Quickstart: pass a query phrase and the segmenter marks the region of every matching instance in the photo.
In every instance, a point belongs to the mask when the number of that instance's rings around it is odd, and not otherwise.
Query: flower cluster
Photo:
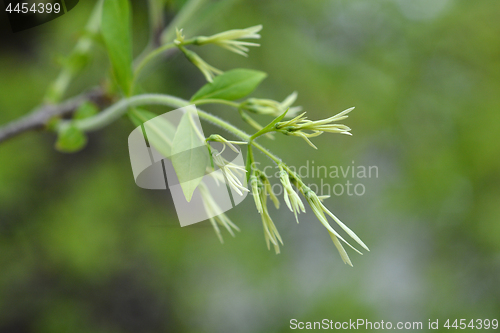
[[[173,43],[177,46],[194,65],[198,67],[205,77],[208,82],[212,82],[214,77],[223,73],[222,71],[208,64],[196,53],[185,48],[186,45],[200,45],[213,44],[224,48],[235,53],[246,56],[249,50],[247,46],[252,46],[257,47],[261,45],[257,43],[241,41],[240,39],[258,39],[261,37],[258,33],[262,28],[262,24],[244,29],[235,29],[216,34],[208,37],[204,36],[200,36],[190,39],[186,39],[182,32],[182,29],[176,29],[176,38]]]
[[[319,196],[303,183],[299,176],[278,159],[279,177],[283,190],[283,198],[286,205],[294,215],[298,224],[298,214],[306,211],[304,204],[299,194],[304,198],[314,214],[327,230],[343,261],[352,266],[352,263],[342,243],[346,244],[358,253],[363,254],[342,237],[329,223],[327,217],[332,218],[341,229],[365,250],[369,251],[368,247],[362,242],[360,238],[327,208],[322,201],[328,197]],[[269,213],[267,202],[268,196],[278,210],[280,201],[274,194],[269,180],[264,173],[251,165],[251,171],[230,163],[222,158],[221,154],[216,151],[212,153],[214,162],[222,171],[229,185],[241,195],[243,191],[248,191],[239,179],[233,172],[251,172],[249,183],[257,210],[261,216],[264,232],[264,236],[269,250],[272,243],[276,253],[280,253],[280,244],[284,245],[282,239]],[[317,136],[325,132],[334,133],[349,134],[350,128],[337,122],[348,117],[347,114],[354,109],[350,108],[324,120],[313,121],[309,120],[302,114],[290,120],[277,122],[274,126],[274,130],[290,135],[302,136],[309,143],[316,148],[307,138]],[[218,135],[212,135],[207,140],[220,142],[228,146],[235,151],[238,151],[232,144],[240,144],[244,142],[230,141]],[[287,98],[292,104],[296,97],[294,93],[291,98]],[[249,149],[251,155],[251,147]]]
[[[240,41],[239,39],[259,39],[261,36],[257,33],[262,29],[262,25],[258,25],[244,29],[236,29],[227,31],[220,33],[207,37],[204,36],[196,37],[193,44],[197,45],[214,44],[224,48],[235,53],[245,56],[247,56],[248,49],[247,46],[257,47],[261,45],[257,43]]]
[[[245,168],[228,161],[223,157],[221,155],[223,151],[219,152],[213,148],[212,153],[212,158],[215,165],[220,168],[226,180],[228,185],[233,189],[241,196],[243,195],[243,192],[249,192],[249,190],[244,186],[240,179],[242,178],[247,171]],[[225,149],[226,145],[222,148]]]
[[[349,117],[346,115],[354,109],[353,107],[343,111],[336,115],[323,120],[313,121],[309,120],[304,116],[305,112],[288,121],[280,122],[276,124],[275,129],[277,131],[289,135],[302,137],[309,145],[316,149],[318,148],[308,139],[320,135],[324,132],[352,135],[349,131],[352,130],[345,125],[334,123]]]
[[[267,203],[269,198],[278,210],[280,204],[272,189],[271,183],[264,173],[253,166],[252,142],[260,135],[271,137],[273,132],[280,132],[284,134],[303,138],[310,146],[317,149],[310,139],[325,132],[351,135],[349,126],[337,123],[346,118],[354,108],[347,109],[329,118],[314,121],[307,118],[304,113],[297,115],[303,108],[294,105],[298,94],[294,92],[281,102],[269,99],[248,98],[244,102],[229,104],[237,108],[243,119],[258,131],[246,142],[230,141],[215,133],[205,140],[224,144],[221,152],[210,148],[213,166],[217,166],[223,173],[217,173],[218,180],[225,179],[226,183],[237,193],[242,196],[244,192],[248,192],[244,177],[247,172],[252,195],[258,212],[261,216],[266,244],[269,250],[272,244],[276,253],[280,253],[280,244],[283,245],[283,241],[269,213]],[[288,167],[279,159],[260,146],[260,149],[278,165],[280,182],[283,187],[283,199],[287,207],[295,215],[295,221],[299,222],[298,214],[307,212],[303,200],[308,204],[311,210],[327,230],[343,261],[352,266],[350,259],[342,243],[346,244],[360,254],[361,252],[344,239],[328,222],[328,216],[351,238],[365,250],[370,251],[357,235],[336,217],[322,202],[327,196],[319,196],[303,183],[299,176]],[[263,27],[259,25],[245,29],[230,30],[207,37],[203,36],[187,39],[183,35],[181,30],[177,30],[177,37],[174,42],[193,64],[198,67],[208,81],[212,82],[214,77],[223,72],[208,64],[195,53],[185,48],[186,45],[199,45],[214,44],[246,57],[250,46],[260,46],[256,43],[241,40],[261,38],[258,33]],[[202,197],[208,216],[214,216],[209,219],[222,242],[219,226],[224,226],[233,237],[233,230],[239,230],[223,213],[215,214],[220,210],[203,186],[201,186]],[[239,152],[235,144],[248,144],[248,166],[244,168],[226,160],[221,154],[227,146],[235,152]],[[272,116],[277,118],[267,126],[262,126],[250,117],[249,113]],[[289,119],[283,120],[286,115]]]
[[[184,45],[193,43],[186,41],[185,37],[182,33],[183,29],[176,29],[176,38],[174,42],[177,46],[184,54],[188,60],[194,64],[202,73],[205,77],[208,82],[212,82],[214,77],[223,73],[224,72],[210,65],[203,60],[199,55],[192,51],[185,48]]]
[[[343,242],[360,254],[362,253],[345,240],[329,223],[326,216],[330,216],[349,236],[361,246],[369,252],[369,249],[354,232],[343,223],[329,210],[325,206],[321,201],[329,196],[319,196],[302,182],[297,174],[294,173],[283,164],[278,164],[280,171],[280,181],[284,188],[283,194],[286,205],[294,214],[298,223],[298,213],[306,211],[303,203],[297,192],[298,190],[306,200],[312,211],[318,219],[325,227],[329,233],[344,262],[352,266],[350,259],[341,242]],[[283,243],[276,228],[269,215],[266,204],[267,194],[278,208],[279,202],[272,192],[270,183],[263,173],[255,169],[253,174],[250,178],[250,183],[255,203],[258,211],[261,215],[264,227],[264,232],[267,244],[273,243],[276,253],[279,253],[279,243]],[[292,187],[292,182],[297,190]]]
[[[272,191],[271,185],[267,177],[261,172],[256,169],[254,173],[250,178],[250,185],[252,189],[252,194],[258,211],[261,215],[262,223],[263,223],[264,235],[268,249],[270,249],[270,244],[273,244],[276,254],[280,253],[279,243],[283,244],[281,237],[269,214],[267,206],[267,200],[268,194],[277,209],[279,208],[279,201]]]

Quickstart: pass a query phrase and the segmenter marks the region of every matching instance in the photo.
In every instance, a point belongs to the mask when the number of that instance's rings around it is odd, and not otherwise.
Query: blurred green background
[[[225,244],[221,245],[208,222],[180,229],[169,192],[143,190],[134,184],[128,155],[127,136],[134,126],[125,118],[89,136],[89,145],[77,154],[64,154],[54,151],[55,134],[43,132],[30,132],[0,144],[0,332],[287,332],[292,318],[302,321],[365,319],[372,321],[419,321],[455,319],[500,318],[500,20],[500,2],[496,0],[374,0],[288,1],[241,0],[211,13],[204,22],[194,18],[199,34],[208,35],[229,29],[263,24],[261,47],[251,49],[248,59],[210,45],[196,50],[211,64],[223,70],[239,67],[263,70],[270,75],[252,96],[280,100],[296,89],[299,93],[297,105],[302,105],[312,119],[322,119],[355,105],[356,109],[344,123],[352,128],[353,136],[323,135],[313,140],[319,149],[315,151],[299,138],[278,136],[265,144],[291,165],[300,166],[308,161],[327,166],[378,166],[378,178],[349,180],[363,183],[367,192],[362,196],[332,196],[325,204],[363,239],[372,251],[361,257],[348,249],[354,268],[344,265],[325,229],[310,212],[301,215],[298,226],[286,207],[270,211],[285,243],[280,256],[266,249],[260,219],[250,198],[227,214],[243,230],[234,239],[225,233]],[[4,33],[0,38],[0,125],[17,118],[39,104],[48,85],[59,73],[58,57],[69,53],[80,35],[94,1],[81,1],[76,8],[51,23],[16,34]],[[187,99],[205,82],[203,76],[184,57],[177,55],[156,67],[142,83],[146,91],[174,94]],[[101,45],[95,47],[92,63],[72,82],[66,98],[101,82],[109,63]],[[147,42],[147,3],[136,0],[133,13],[135,55]],[[205,108],[250,131],[230,107]],[[183,4],[169,0],[165,16],[168,23]],[[333,185],[347,179],[323,179]],[[322,181],[311,177],[310,184]]]

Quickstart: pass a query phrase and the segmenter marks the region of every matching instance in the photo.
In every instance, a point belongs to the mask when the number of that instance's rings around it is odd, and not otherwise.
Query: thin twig
[[[102,89],[97,88],[67,100],[58,104],[50,104],[39,107],[35,109],[24,117],[15,120],[1,127],[0,128],[0,142],[1,142],[25,132],[38,129],[43,129],[51,118],[56,117],[62,117],[72,113],[83,103],[87,101],[93,102],[100,106],[107,104],[107,99]]]

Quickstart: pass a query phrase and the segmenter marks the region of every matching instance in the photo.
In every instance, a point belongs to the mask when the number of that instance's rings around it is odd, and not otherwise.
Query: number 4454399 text
[[[22,13],[24,14],[31,13],[35,14],[36,13],[40,14],[45,13],[59,13],[61,10],[61,5],[58,3],[45,3],[39,2],[41,3],[17,3],[14,7],[12,3],[8,3],[6,8],[6,12],[13,13]]]

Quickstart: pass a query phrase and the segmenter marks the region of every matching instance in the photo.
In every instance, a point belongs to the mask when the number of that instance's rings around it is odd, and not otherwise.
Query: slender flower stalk
[[[213,35],[208,37],[202,36],[195,38],[193,44],[198,45],[214,44],[233,52],[247,57],[247,53],[249,50],[247,46],[257,47],[261,45],[257,43],[240,41],[239,39],[259,39],[261,36],[257,33],[262,29],[262,25],[258,25],[244,29],[236,29],[227,31]]]
[[[177,46],[185,55],[188,59],[190,61],[200,70],[205,77],[208,82],[213,82],[213,78],[217,75],[219,75],[224,72],[210,65],[203,60],[199,55],[194,52],[187,49],[181,45]]]
[[[243,120],[251,126],[258,131],[262,130],[263,128],[263,126],[261,125],[246,113],[243,109],[239,108],[239,113]],[[265,136],[272,140],[274,139],[273,133],[269,132],[270,133],[266,133]]]

